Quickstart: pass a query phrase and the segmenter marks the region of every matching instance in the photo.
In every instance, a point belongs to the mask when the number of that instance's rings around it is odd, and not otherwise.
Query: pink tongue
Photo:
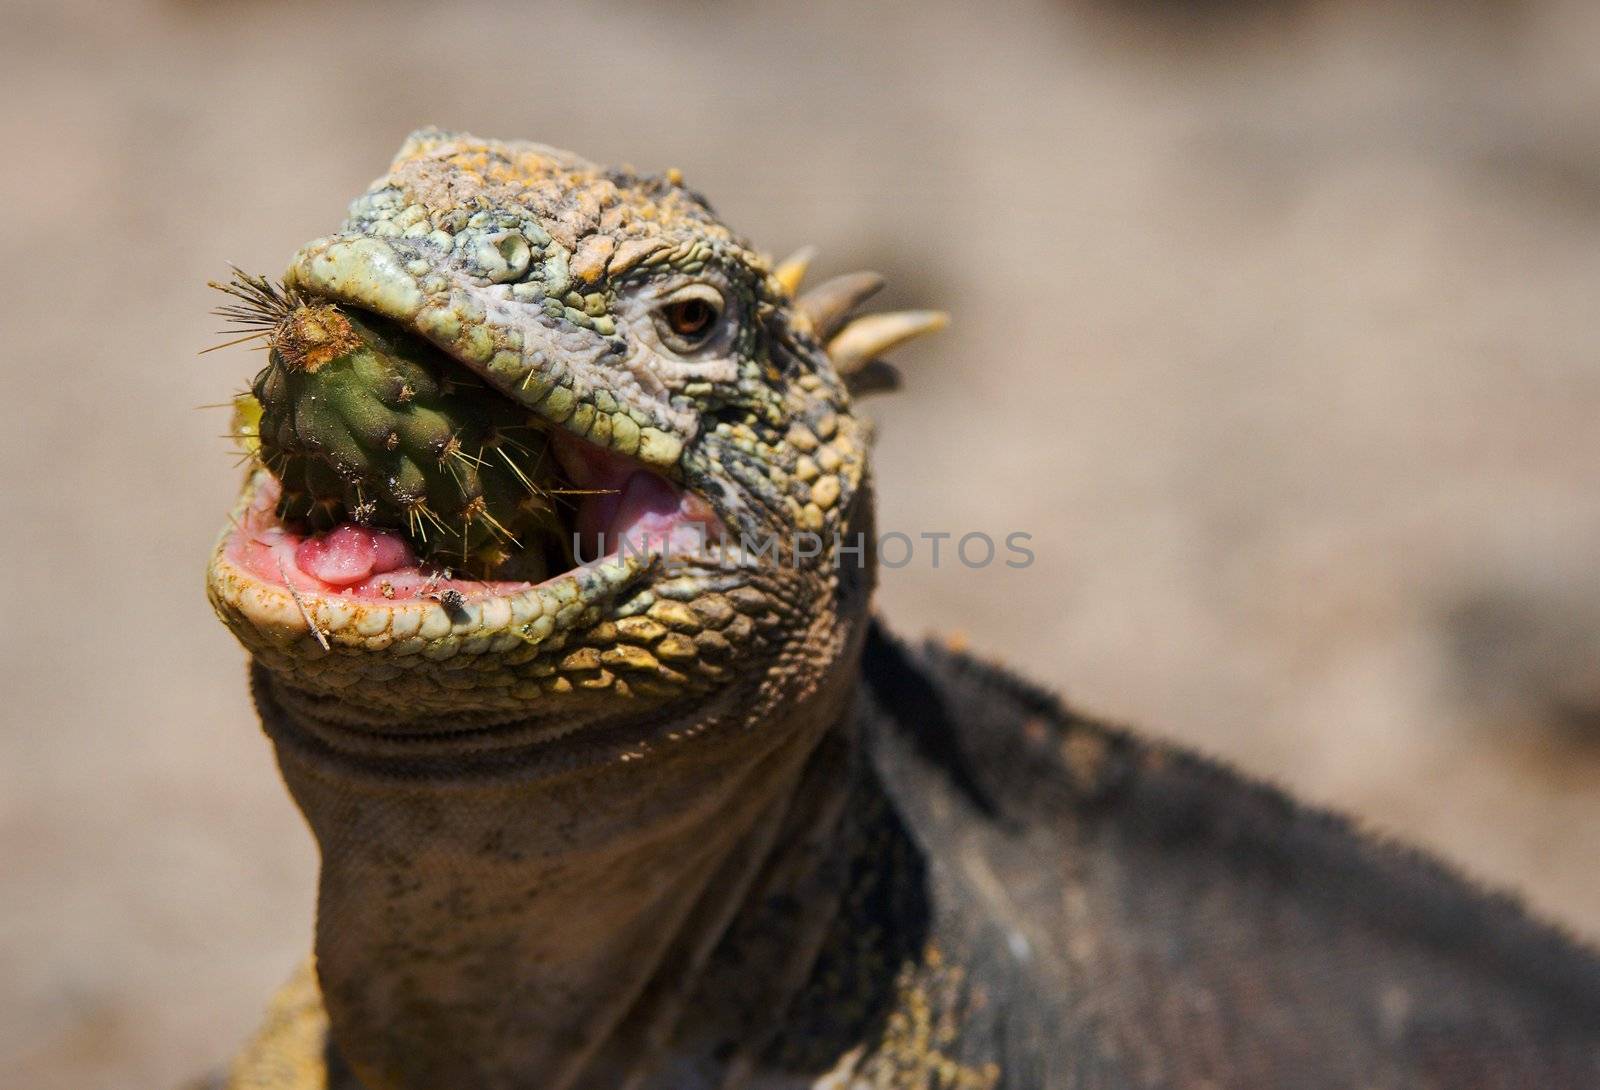
[[[611,534],[657,534],[671,531],[679,510],[679,496],[663,479],[652,473],[637,471],[630,475],[621,493],[619,503],[609,530]]]
[[[374,574],[382,574],[415,564],[415,559],[403,539],[396,534],[346,523],[325,534],[306,539],[295,550],[296,563],[301,571],[331,586],[349,586],[361,582]]]

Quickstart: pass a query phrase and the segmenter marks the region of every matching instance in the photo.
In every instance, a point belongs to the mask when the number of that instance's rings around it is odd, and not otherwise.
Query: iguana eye
[[[655,312],[656,325],[663,344],[672,351],[681,354],[694,352],[712,341],[720,328],[722,317],[726,308],[721,293],[709,285],[694,285],[673,293]]]
[[[673,304],[667,308],[666,317],[673,333],[687,339],[696,338],[706,331],[716,315],[711,305],[703,299],[692,299]]]

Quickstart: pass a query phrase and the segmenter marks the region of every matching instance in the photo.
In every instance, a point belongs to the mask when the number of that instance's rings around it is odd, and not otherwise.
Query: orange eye
[[[727,305],[724,297],[717,289],[705,284],[693,284],[681,289],[664,299],[653,313],[652,317],[663,348],[667,351],[687,356],[699,353],[714,341],[725,327],[724,319]]]
[[[710,328],[717,316],[717,312],[705,299],[691,298],[670,304],[665,309],[665,315],[668,326],[678,336],[691,340],[697,339],[705,334]]]

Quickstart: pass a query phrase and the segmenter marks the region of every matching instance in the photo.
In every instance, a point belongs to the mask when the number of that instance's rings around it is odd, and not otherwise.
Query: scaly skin
[[[293,588],[241,563],[238,547],[273,503],[270,479],[255,473],[211,564],[210,594],[219,614],[254,656],[254,694],[286,780],[322,849],[315,966],[288,985],[226,1082],[237,1090],[511,1088],[670,1090],[978,1090],[1086,1087],[1578,1087],[1600,1085],[1600,965],[1592,955],[1421,859],[1364,842],[1346,827],[1199,760],[1085,721],[1005,674],[935,647],[909,652],[868,623],[873,554],[841,555],[833,536],[872,535],[866,435],[843,374],[930,320],[913,315],[836,329],[870,283],[837,281],[795,300],[793,269],[772,269],[676,180],[603,171],[560,151],[427,131],[413,137],[337,234],[304,247],[286,277],[296,292],[376,313],[424,336],[552,428],[637,459],[701,499],[729,535],[814,530],[826,544],[734,567],[614,556],[540,585],[377,601]],[[691,352],[669,345],[653,315],[684,292],[713,293],[725,310],[714,338]]]

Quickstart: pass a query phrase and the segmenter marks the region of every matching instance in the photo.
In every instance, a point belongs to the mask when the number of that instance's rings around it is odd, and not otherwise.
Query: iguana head
[[[804,259],[776,267],[729,230],[679,177],[603,169],[550,147],[423,130],[409,139],[387,173],[353,203],[341,231],[307,244],[293,257],[280,292],[256,282],[286,308],[311,307],[432,346],[442,370],[478,387],[496,413],[517,412],[555,462],[555,533],[605,534],[601,548],[536,582],[466,577],[425,556],[426,525],[377,528],[356,508],[325,507],[317,526],[287,515],[279,497],[303,483],[276,479],[271,458],[255,466],[210,566],[209,592],[216,611],[301,710],[334,721],[459,728],[517,722],[542,737],[649,716],[669,734],[675,724],[706,722],[706,704],[737,702],[743,714],[802,696],[828,674],[864,613],[873,573],[866,426],[853,412],[846,375],[892,343],[940,323],[939,315],[873,316],[845,326],[847,314],[877,285],[875,277],[841,277],[796,300]],[[550,549],[551,542],[516,539],[503,549]],[[635,733],[614,743],[633,748],[658,741]],[[360,493],[360,475],[346,464],[344,484]],[[288,351],[281,322],[273,348]]]

